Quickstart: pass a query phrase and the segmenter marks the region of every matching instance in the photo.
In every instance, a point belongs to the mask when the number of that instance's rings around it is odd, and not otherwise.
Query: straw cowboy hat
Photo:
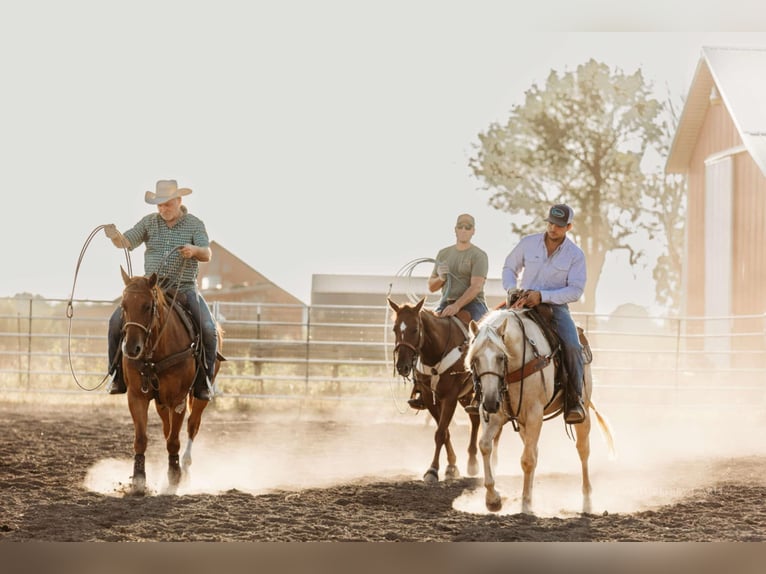
[[[145,201],[150,204],[159,204],[164,203],[172,199],[186,195],[191,194],[192,190],[188,188],[178,188],[177,181],[175,180],[159,180],[156,184],[156,193],[150,191],[146,191],[145,196]]]

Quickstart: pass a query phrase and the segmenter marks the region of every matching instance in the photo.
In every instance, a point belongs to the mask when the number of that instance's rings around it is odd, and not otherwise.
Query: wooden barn
[[[201,264],[198,279],[198,286],[209,304],[213,305],[226,333],[229,341],[239,338],[253,338],[253,328],[257,329],[256,338],[278,340],[301,340],[306,337],[301,325],[305,322],[306,306],[301,300],[277,285],[215,241],[211,241],[212,258],[210,262]],[[228,346],[231,353],[232,347],[231,341]]]
[[[215,241],[211,241],[210,245],[212,253],[211,261],[201,265],[198,280],[198,285],[208,302],[217,301],[258,302],[303,305],[303,302],[277,285]]]
[[[689,340],[688,348],[705,351],[699,360],[718,367],[763,368],[766,297],[766,118],[766,49],[718,47],[704,47],[687,96],[666,164],[666,172],[686,175],[688,202],[683,278],[683,316],[705,318],[698,322],[687,322],[686,333],[692,337],[704,337]]]
[[[688,206],[686,228],[683,315],[705,317],[760,314],[766,312],[766,103],[766,49],[717,47],[704,47],[690,87],[666,164],[666,172],[686,175]]]

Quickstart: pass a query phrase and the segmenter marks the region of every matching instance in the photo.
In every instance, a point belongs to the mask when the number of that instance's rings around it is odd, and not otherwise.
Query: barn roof
[[[723,101],[743,141],[745,147],[762,172],[766,176],[766,107],[763,103],[766,93],[766,48],[720,47],[703,47],[700,59],[694,75],[666,163],[665,171],[669,173],[687,173],[691,157],[708,109],[714,89]]]

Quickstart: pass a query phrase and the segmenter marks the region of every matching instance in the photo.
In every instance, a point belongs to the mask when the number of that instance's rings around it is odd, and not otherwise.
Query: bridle
[[[412,360],[411,362],[412,372],[414,372],[416,362],[420,354],[424,339],[424,334],[423,323],[419,312],[416,313],[417,319],[418,340],[417,345],[415,345],[403,340],[403,335],[400,330],[396,330],[396,338],[398,339],[402,336],[402,340],[397,341],[393,349],[394,369],[396,366],[399,352],[402,347],[409,349],[413,352]],[[399,320],[396,324],[402,324]]]
[[[134,327],[143,331],[147,342],[151,341],[153,329],[158,319],[158,304],[156,291],[152,287],[152,304],[150,314],[150,318],[147,326],[137,322],[129,321],[124,322],[122,329],[125,335],[130,327]],[[138,360],[142,358],[150,360],[159,340],[158,336],[150,350],[148,355],[145,354],[149,345],[144,345],[140,354],[136,357],[128,357],[133,360]],[[129,286],[125,291],[125,294],[132,292]],[[133,292],[138,292],[138,289],[133,289]]]
[[[510,310],[517,322],[521,331],[522,349],[520,368],[512,372],[508,372],[508,355],[502,338],[492,326],[487,325],[488,340],[500,349],[503,354],[503,373],[498,373],[490,370],[476,373],[476,363],[472,361],[471,370],[474,380],[475,389],[481,390],[481,378],[486,375],[494,375],[502,382],[499,387],[500,402],[505,414],[512,422],[514,429],[518,431],[517,422],[521,409],[525,378],[529,375],[542,369],[549,363],[555,351],[545,356],[541,355],[535,341],[527,335],[525,326],[520,313]],[[509,384],[519,382],[519,398],[516,412],[510,412]],[[526,359],[527,345],[531,346],[534,357],[528,364]],[[489,416],[485,412],[485,417]]]

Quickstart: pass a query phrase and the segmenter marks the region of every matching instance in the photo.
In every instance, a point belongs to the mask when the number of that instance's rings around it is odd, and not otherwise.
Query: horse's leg
[[[592,511],[591,499],[592,487],[589,477],[589,466],[590,444],[591,417],[590,412],[586,409],[586,418],[582,423],[574,425],[576,440],[576,446],[581,463],[582,471],[582,491],[583,499],[582,512],[588,514]]]
[[[467,472],[469,476],[475,476],[478,474],[479,470],[477,455],[478,450],[477,445],[478,433],[480,425],[480,419],[478,414],[470,414],[469,416],[471,423],[471,430],[468,451],[468,457]]]
[[[444,438],[444,446],[447,457],[447,466],[445,470],[445,479],[453,480],[461,477],[457,465],[457,457],[451,439],[450,424],[448,423],[446,432]]]
[[[149,400],[135,394],[129,389],[128,394],[128,404],[134,426],[134,462],[132,480],[132,491],[137,494],[144,494],[146,485],[145,456],[148,441],[147,432],[148,410]]]
[[[186,413],[185,408],[178,413],[178,409],[158,406],[157,411],[163,421],[163,429],[166,441],[166,447],[168,454],[168,469],[167,473],[169,486],[172,488],[177,488],[181,478],[181,469],[179,461],[180,442],[179,435],[182,424]]]
[[[448,472],[453,476],[457,471],[455,463],[456,457],[450,441],[449,428],[456,406],[456,397],[448,399],[440,400],[440,408],[437,428],[434,435],[435,445],[434,457],[432,461],[431,466],[424,476],[424,480],[429,483],[438,482],[438,478],[439,460],[442,447],[447,444],[448,468]]]
[[[538,456],[538,443],[543,421],[542,416],[542,411],[538,414],[527,417],[527,421],[524,425],[520,425],[519,432],[523,442],[523,449],[521,459],[521,466],[524,473],[522,495],[522,513],[528,514],[532,514],[532,495],[535,472]]]
[[[502,500],[499,492],[495,489],[494,466],[492,460],[496,458],[497,437],[499,436],[502,425],[502,415],[494,414],[489,416],[489,421],[483,424],[483,431],[478,444],[482,457],[484,470],[485,502],[487,509],[492,512],[498,512],[502,507]],[[493,445],[496,447],[493,452]]]
[[[498,447],[500,438],[502,434],[504,426],[500,426],[497,430],[494,440],[494,448],[492,451],[491,463],[495,469],[497,467],[498,459],[498,455],[499,449]]]
[[[207,401],[195,400],[190,394],[189,399],[189,406],[190,414],[187,423],[187,442],[182,459],[182,469],[186,472],[192,463],[192,457],[191,455],[193,442],[200,428],[202,414],[209,402]]]
[[[433,483],[438,482],[438,457],[437,457],[435,469],[433,466],[433,461],[430,468],[426,472],[423,477],[423,480],[428,483]],[[425,403],[431,416],[438,426],[439,419],[440,404],[436,404],[432,401],[426,399]]]

